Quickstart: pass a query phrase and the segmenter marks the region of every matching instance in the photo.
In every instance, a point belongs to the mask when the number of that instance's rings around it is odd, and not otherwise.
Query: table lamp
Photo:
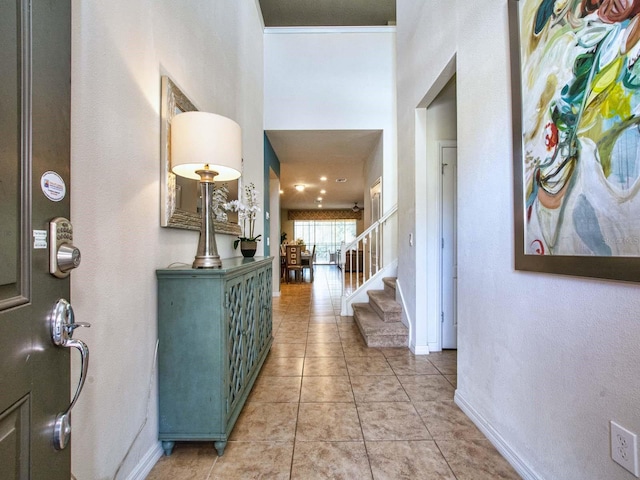
[[[171,121],[171,170],[177,175],[192,179],[199,180],[203,206],[201,210],[201,227],[197,253],[192,268],[221,268],[222,264],[218,254],[211,205],[211,200],[214,181],[230,181],[240,177],[242,160],[241,145],[241,130],[239,125],[231,119],[212,113],[194,111],[177,114]]]

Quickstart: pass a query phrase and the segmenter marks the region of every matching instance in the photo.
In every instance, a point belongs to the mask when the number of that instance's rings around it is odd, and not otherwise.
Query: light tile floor
[[[344,479],[352,480],[373,479],[434,479],[487,480],[520,478],[453,401],[456,384],[456,351],[447,351],[416,357],[407,349],[377,349],[365,347],[352,317],[340,317],[340,276],[336,266],[316,267],[315,283],[284,284],[279,297],[273,299],[274,344],[232,434],[223,456],[218,458],[211,443],[177,443],[172,455],[160,459],[147,478],[151,480]]]

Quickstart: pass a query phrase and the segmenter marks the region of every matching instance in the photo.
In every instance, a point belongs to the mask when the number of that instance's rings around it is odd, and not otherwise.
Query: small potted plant
[[[234,250],[240,245],[243,257],[253,257],[257,249],[257,244],[262,234],[255,235],[255,222],[257,214],[261,211],[258,205],[258,192],[253,182],[250,184],[244,187],[244,191],[245,203],[240,199],[229,202],[225,204],[225,209],[238,213],[238,218],[242,226],[242,236],[239,236],[234,242]]]

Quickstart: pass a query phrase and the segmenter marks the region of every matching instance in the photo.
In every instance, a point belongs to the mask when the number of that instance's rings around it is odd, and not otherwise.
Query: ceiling
[[[352,208],[356,202],[363,208],[364,192],[364,169],[365,161],[376,147],[382,134],[380,130],[317,130],[313,131],[267,131],[266,133],[280,161],[281,209],[318,209],[320,204],[325,209]],[[305,185],[306,189],[302,192],[296,191],[295,185]],[[336,179],[346,179],[346,182],[336,182]],[[320,180],[323,176],[327,177],[326,181]],[[318,201],[318,197],[322,197],[322,201]],[[326,194],[320,193],[324,189]]]
[[[298,26],[374,26],[395,24],[396,16],[396,0],[259,0],[265,25],[267,27]]]
[[[349,131],[339,130],[307,131],[290,130],[286,131],[268,131],[267,135],[281,163],[280,182],[282,192],[280,200],[282,209],[319,209],[317,198],[322,196],[322,209],[352,208],[356,202],[363,208],[364,194],[364,162],[376,147],[382,131],[368,130]],[[259,0],[266,27],[343,26],[370,26],[393,25],[396,19],[396,0]],[[304,192],[296,192],[294,184],[303,184],[307,187]],[[339,178],[347,178],[343,184],[335,181]],[[327,177],[326,181],[319,180],[322,175]],[[320,189],[325,189],[327,194],[321,194]]]

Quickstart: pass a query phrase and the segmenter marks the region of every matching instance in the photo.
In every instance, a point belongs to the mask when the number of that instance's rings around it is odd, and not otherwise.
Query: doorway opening
[[[441,349],[457,349],[457,214],[457,143],[453,141],[440,141],[438,147],[438,157],[441,168],[440,187],[440,228],[442,243],[442,247],[440,259],[440,274],[441,326]]]
[[[455,56],[453,57],[422,101],[416,111],[416,244],[426,246],[416,251],[416,317],[425,319],[422,325],[416,323],[416,353],[421,342],[424,353],[457,348],[457,161],[457,113]]]

